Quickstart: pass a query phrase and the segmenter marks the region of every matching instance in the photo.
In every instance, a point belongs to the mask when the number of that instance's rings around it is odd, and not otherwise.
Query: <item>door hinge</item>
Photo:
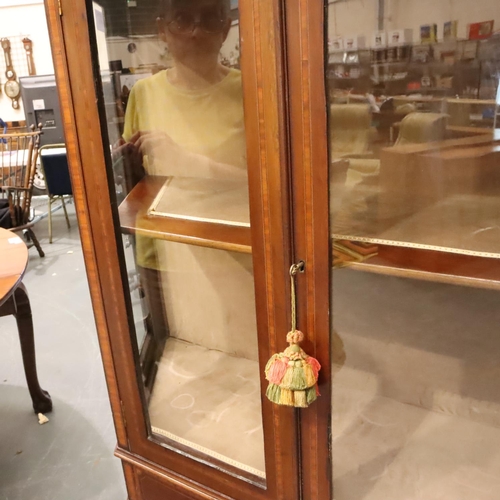
[[[58,0],[58,7],[59,15],[61,18],[62,14],[62,7],[61,0]]]

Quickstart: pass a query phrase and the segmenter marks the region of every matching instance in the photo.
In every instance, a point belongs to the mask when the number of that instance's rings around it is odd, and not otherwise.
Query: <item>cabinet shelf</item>
[[[403,65],[407,65],[411,63],[407,60],[400,60],[398,61],[382,61],[372,62],[370,63],[372,67],[375,66],[388,66]]]
[[[452,93],[453,91],[453,89],[452,88],[444,87],[420,87],[417,92],[416,90],[415,92],[419,93],[424,92],[447,92]]]
[[[329,81],[330,80],[341,81],[345,80],[346,81],[359,80],[364,79],[368,79],[368,76],[364,75],[359,75],[361,76],[353,77],[348,77],[332,76],[328,76]]]
[[[366,64],[362,62],[330,62],[329,61],[328,66],[366,66]]]
[[[173,210],[169,213],[158,211],[169,207],[161,201],[171,193],[179,199],[179,193],[173,190],[168,192],[170,178],[162,176],[145,176],[131,191],[119,207],[119,213],[122,232],[126,234],[137,234],[155,239],[159,239],[244,253],[251,253],[251,238],[249,221],[243,221],[245,209],[248,205],[244,198],[240,197],[241,203],[237,220],[207,218],[205,211],[202,218],[193,216],[193,210],[186,206],[185,214]],[[215,195],[214,191],[210,191],[209,196],[205,196],[207,213],[216,214],[217,208],[214,203]],[[201,193],[192,191],[191,196],[196,195],[201,199]],[[243,193],[245,189],[243,183],[239,188]],[[213,184],[207,181],[210,188]]]
[[[377,254],[362,262],[353,262],[348,266],[353,270],[417,279],[427,281],[464,285],[474,287],[500,290],[500,275],[498,263],[498,259],[484,257],[479,260],[474,256],[459,254],[450,254],[440,251],[427,250],[416,248],[408,248],[386,245],[378,245]]]

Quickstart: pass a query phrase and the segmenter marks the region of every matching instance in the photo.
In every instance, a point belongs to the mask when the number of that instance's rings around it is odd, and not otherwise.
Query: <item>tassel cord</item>
[[[296,321],[297,317],[296,310],[296,298],[295,279],[295,275],[299,272],[304,272],[305,262],[301,261],[296,264],[291,265],[289,275],[290,273],[291,295],[291,312],[292,320],[291,331],[294,332],[296,331]]]

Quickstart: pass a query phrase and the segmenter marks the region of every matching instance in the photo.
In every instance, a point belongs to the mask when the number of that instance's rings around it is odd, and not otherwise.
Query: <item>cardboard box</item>
[[[366,44],[364,36],[359,36],[355,35],[357,36],[345,37],[343,41],[344,50],[356,50],[365,48]]]
[[[421,43],[433,43],[437,42],[437,24],[426,24],[428,25],[424,25],[420,26],[420,35]]]
[[[454,64],[455,60],[457,48],[457,41],[447,41],[445,42],[438,43],[433,46],[434,58],[436,61],[440,61],[445,62],[449,64]]]
[[[394,30],[389,32],[388,43],[389,46],[395,46],[409,44],[413,42],[413,29],[401,29],[399,30]]]
[[[465,41],[461,41],[458,43],[457,58],[460,60],[469,60],[476,59],[478,51],[478,40],[467,40]]]
[[[439,76],[437,77],[436,78],[436,87],[440,88],[451,89],[453,88],[453,76]]]
[[[494,20],[488,21],[468,24],[467,29],[468,36],[466,37],[470,40],[475,40],[489,38],[493,32]]]
[[[412,48],[412,53],[411,58],[413,62],[424,63],[429,62],[432,58],[431,46],[427,44],[422,45],[414,45]]]
[[[343,51],[344,49],[344,41],[342,37],[336,36],[337,37],[332,37],[329,41],[329,43],[330,51],[334,52],[339,51]]]
[[[457,38],[458,26],[458,22],[459,21],[455,20],[453,21],[449,21],[444,23],[443,28],[443,41],[447,41],[454,40]]]
[[[329,54],[328,58],[328,62],[331,64],[336,63],[343,63],[344,61],[344,55],[343,51],[333,51]]]
[[[383,31],[378,31],[374,33],[373,32],[371,46],[373,48],[383,48],[387,46],[387,32]]]
[[[421,79],[421,87],[424,88],[428,88],[432,86],[432,80],[430,76],[428,75],[424,75]]]

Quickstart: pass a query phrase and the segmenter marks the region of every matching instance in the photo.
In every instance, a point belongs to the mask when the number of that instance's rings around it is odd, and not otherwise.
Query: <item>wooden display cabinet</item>
[[[248,179],[220,181],[153,170],[154,157],[140,160],[150,175],[140,176],[118,196],[113,168],[116,145],[111,144],[103,88],[106,36],[105,18],[94,19],[95,4],[89,0],[45,0],[75,199],[91,294],[117,437],[116,455],[123,464],[129,499],[350,500],[433,497],[431,487],[443,498],[457,498],[463,484],[498,496],[500,438],[497,336],[500,240],[494,229],[498,179],[498,133],[447,127],[439,141],[383,148],[377,157],[368,145],[329,159],[329,147],[341,138],[328,133],[327,34],[320,29],[333,4],[319,0],[239,0],[239,21],[232,10],[230,44],[240,50]],[[303,259],[306,271],[296,277],[298,326],[306,335],[302,348],[320,361],[319,399],[306,410],[274,405],[266,397],[264,367],[272,354],[284,350],[292,318],[290,266]],[[146,334],[147,342],[138,335],[141,326],[129,277],[134,268],[141,284],[140,241],[165,249],[167,267],[158,266],[158,293],[169,328],[161,338]],[[198,13],[190,28],[219,35]],[[356,123],[345,123],[349,142],[358,145]],[[169,33],[184,29],[179,23]]]
[[[265,478],[234,466],[183,444],[166,439],[152,439],[148,415],[144,412],[145,396],[136,365],[139,355],[137,343],[132,337],[133,321],[126,290],[128,285],[123,269],[123,251],[120,233],[137,233],[137,215],[146,209],[166,179],[146,178],[133,189],[120,207],[121,223],[119,223],[113,183],[108,187],[110,158],[103,141],[107,134],[101,99],[102,90],[92,74],[97,70],[97,50],[90,2],[63,2],[47,2],[48,21],[64,118],[75,196],[92,296],[118,440],[116,455],[122,459],[130,499],[176,498],[299,498],[299,415],[295,410],[264,403],[262,408],[265,460]],[[286,139],[284,53],[282,6],[277,2],[250,2],[240,4],[240,33],[245,42],[244,72],[248,75],[244,82],[249,173],[251,229],[247,223],[241,227],[165,218],[154,230],[159,238],[215,248],[229,248],[235,253],[252,254],[255,280],[258,342],[258,359],[262,367],[274,351],[284,348],[290,313],[285,297],[289,294],[289,270],[293,252],[290,223],[289,164]],[[317,490],[320,477],[323,489],[328,489],[328,474],[323,464],[311,480],[311,490]],[[306,448],[314,455],[318,441],[312,438]],[[328,390],[326,384],[322,406],[328,407]],[[323,363],[328,367],[328,354],[325,350]],[[261,376],[259,385],[265,391],[265,380]],[[315,346],[312,337],[308,347]],[[326,425],[322,437],[327,438]]]

